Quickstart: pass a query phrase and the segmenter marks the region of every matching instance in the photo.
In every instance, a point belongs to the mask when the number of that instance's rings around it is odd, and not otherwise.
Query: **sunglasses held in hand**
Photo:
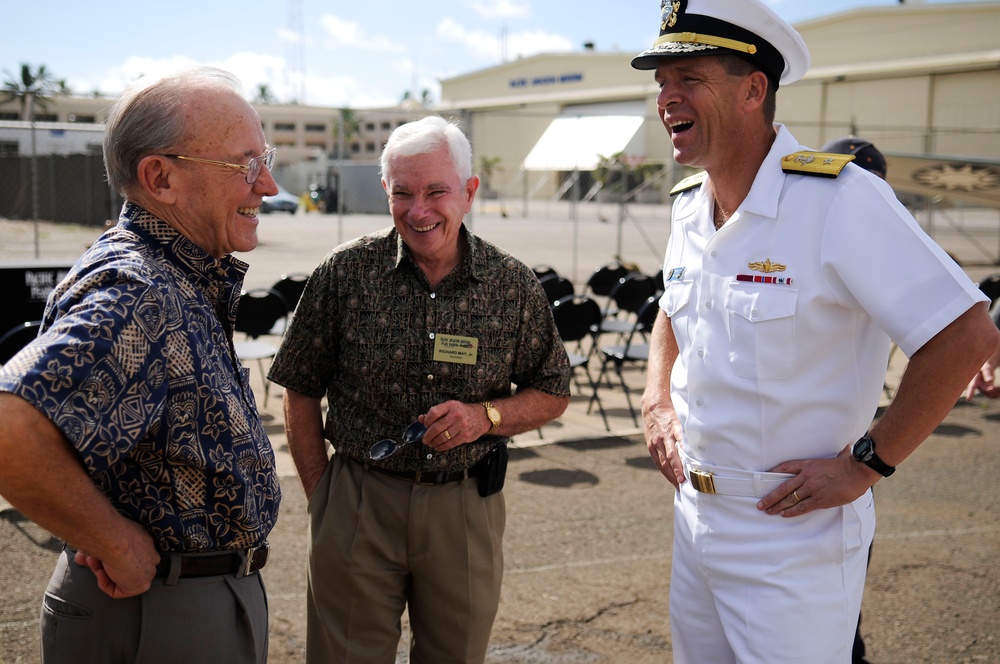
[[[418,421],[410,424],[404,431],[402,437],[402,443],[398,443],[391,439],[383,439],[374,444],[370,449],[369,455],[372,460],[381,460],[387,458],[397,452],[401,447],[421,441],[426,431],[426,427]]]

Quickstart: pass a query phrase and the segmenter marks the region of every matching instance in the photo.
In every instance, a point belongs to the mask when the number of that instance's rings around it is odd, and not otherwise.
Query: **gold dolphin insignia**
[[[786,270],[786,265],[778,263],[773,263],[769,258],[762,262],[752,262],[748,263],[748,268],[751,270],[767,273],[776,272],[781,272]]]

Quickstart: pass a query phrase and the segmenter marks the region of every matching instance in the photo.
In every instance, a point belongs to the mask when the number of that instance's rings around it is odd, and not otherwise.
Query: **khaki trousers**
[[[505,506],[502,492],[485,498],[478,494],[475,478],[438,486],[417,484],[383,474],[335,454],[310,500],[307,654],[308,664],[393,664],[401,634],[401,615],[407,607],[412,635],[410,664],[473,664],[483,662],[499,601],[503,569],[502,540],[505,527]]]

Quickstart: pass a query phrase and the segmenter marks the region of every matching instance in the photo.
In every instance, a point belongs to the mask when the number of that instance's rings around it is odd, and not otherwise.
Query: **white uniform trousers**
[[[670,621],[675,664],[711,663],[716,664],[849,664],[865,581],[867,554],[875,531],[875,515],[871,491],[841,508],[820,510],[794,518],[769,515],[756,509],[757,498],[696,492],[688,480],[676,495],[670,599]]]

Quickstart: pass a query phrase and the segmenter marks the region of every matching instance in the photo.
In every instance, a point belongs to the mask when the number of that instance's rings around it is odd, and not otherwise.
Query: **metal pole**
[[[33,110],[34,106],[34,96],[32,92],[27,92],[28,103],[27,106],[30,124],[31,144],[32,200],[32,212],[34,236],[34,256],[36,259],[40,257],[40,237],[39,218],[37,153],[36,146],[36,130],[34,114]]]

